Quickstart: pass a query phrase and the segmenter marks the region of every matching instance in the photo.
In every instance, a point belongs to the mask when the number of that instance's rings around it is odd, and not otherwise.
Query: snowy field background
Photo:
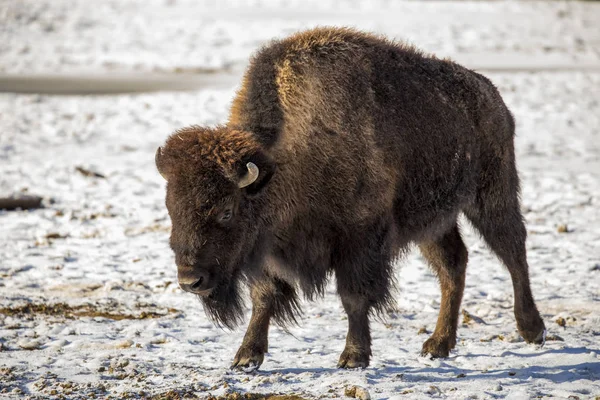
[[[59,96],[0,93],[0,198],[19,191],[47,197],[47,208],[31,211],[0,212],[0,398],[208,398],[257,398],[269,394],[294,394],[304,398],[341,398],[352,384],[365,388],[373,399],[468,398],[478,399],[573,398],[600,398],[600,28],[600,2],[439,2],[258,0],[254,1],[102,1],[0,0],[0,74],[111,72],[213,73],[244,65],[249,54],[268,39],[320,24],[350,25],[407,40],[428,51],[466,62],[473,59],[488,66],[524,63],[539,71],[482,69],[496,83],[517,120],[517,156],[522,182],[523,211],[529,227],[528,251],[533,292],[550,333],[544,348],[525,344],[517,335],[512,309],[512,288],[509,275],[465,222],[463,228],[470,255],[464,301],[457,348],[447,360],[431,360],[417,356],[423,342],[434,327],[439,306],[439,286],[416,250],[398,264],[398,308],[372,324],[373,356],[369,369],[348,372],[335,368],[348,325],[332,283],[324,298],[304,305],[304,319],[289,334],[274,326],[270,333],[270,350],[260,371],[249,375],[228,370],[246,327],[225,333],[208,322],[197,299],[177,288],[174,258],[167,244],[170,224],[164,205],[164,182],[154,168],[154,152],[172,130],[188,124],[215,124],[224,121],[238,81],[223,89],[111,96]],[[102,177],[79,172],[94,171]]]

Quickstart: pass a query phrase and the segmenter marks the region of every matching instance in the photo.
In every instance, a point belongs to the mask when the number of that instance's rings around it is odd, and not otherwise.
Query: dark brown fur
[[[458,315],[464,286],[467,252],[457,225],[458,214],[463,212],[510,271],[514,286],[517,327],[527,342],[541,342],[544,325],[534,303],[529,285],[525,246],[526,233],[519,207],[519,185],[513,150],[514,122],[496,89],[486,78],[452,62],[425,55],[411,47],[349,29],[319,28],[268,44],[253,58],[232,107],[228,125],[216,128],[191,127],[174,133],[157,155],[157,167],[168,179],[166,203],[173,223],[171,240],[181,280],[201,278],[204,307],[215,320],[229,327],[237,324],[242,314],[239,284],[249,283],[254,307],[248,331],[233,363],[237,367],[259,366],[268,347],[267,337],[270,318],[281,324],[294,319],[298,312],[297,291],[310,298],[322,294],[330,272],[336,274],[338,291],[349,321],[347,341],[338,366],[349,368],[368,366],[370,354],[369,314],[383,309],[392,302],[393,262],[412,243],[417,243],[441,281],[442,301],[436,330],[423,346],[423,352],[442,358],[455,346]],[[261,172],[256,182],[240,190],[235,183],[246,173],[246,162],[255,162]],[[234,217],[225,221],[230,209]]]

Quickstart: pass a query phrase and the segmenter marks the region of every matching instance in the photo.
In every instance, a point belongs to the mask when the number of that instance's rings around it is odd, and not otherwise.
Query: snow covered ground
[[[496,398],[517,399],[543,397],[594,399],[600,394],[600,69],[578,70],[581,61],[600,61],[599,5],[592,2],[493,2],[291,1],[207,1],[203,7],[191,0],[86,2],[0,0],[0,73],[96,71],[191,72],[243,63],[252,50],[269,38],[317,24],[347,24],[405,38],[427,50],[459,59],[482,54],[530,57],[534,61],[552,55],[571,61],[571,68],[561,71],[486,73],[499,87],[518,123],[517,154],[523,189],[523,209],[529,232],[528,248],[532,287],[552,339],[542,348],[522,343],[515,331],[509,275],[465,222],[463,226],[470,254],[463,310],[469,315],[459,327],[459,344],[447,360],[431,360],[417,356],[422,343],[434,326],[439,305],[438,284],[416,250],[398,264],[398,308],[372,324],[373,356],[370,368],[354,372],[335,369],[348,324],[332,284],[323,299],[304,305],[304,319],[287,333],[274,326],[270,333],[270,351],[260,371],[249,375],[228,370],[245,329],[226,332],[212,326],[194,297],[178,289],[173,256],[167,244],[170,222],[163,204],[164,182],[154,169],[154,151],[172,130],[188,124],[215,124],[224,121],[235,87],[179,93],[97,96],[55,96],[0,94],[0,196],[23,191],[48,197],[47,208],[33,211],[0,212],[0,398],[172,398],[284,393],[309,398],[341,398],[349,386],[358,385],[368,390],[372,398]]]

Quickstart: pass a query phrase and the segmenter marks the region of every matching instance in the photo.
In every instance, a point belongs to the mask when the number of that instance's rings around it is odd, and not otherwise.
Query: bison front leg
[[[366,368],[369,364],[371,353],[371,340],[369,322],[369,309],[368,300],[364,297],[349,293],[340,293],[343,306],[348,316],[349,329],[347,334],[345,347],[339,359],[338,368]]]
[[[235,356],[232,364],[232,368],[250,372],[256,369],[263,363],[264,355],[268,350],[268,332],[270,319],[271,315],[268,307],[264,307],[264,304],[256,303],[253,298],[253,305],[252,316],[247,330],[242,343]]]
[[[252,316],[242,343],[235,356],[231,368],[250,372],[259,368],[264,359],[264,355],[268,350],[268,333],[271,317],[275,318],[278,323],[283,324],[289,320],[295,320],[294,316],[298,309],[297,297],[294,288],[285,282],[278,279],[265,278],[265,279],[254,283],[251,288],[252,306]]]
[[[347,241],[342,249],[336,253],[333,261],[336,274],[338,292],[345,310],[348,316],[348,330],[345,347],[340,357],[338,364],[338,368],[364,368],[368,366],[371,354],[371,338],[369,324],[369,314],[374,309],[380,312],[393,301],[390,294],[390,288],[393,281],[391,260],[395,257],[392,250],[392,230],[389,225],[381,224],[362,231],[360,236]]]

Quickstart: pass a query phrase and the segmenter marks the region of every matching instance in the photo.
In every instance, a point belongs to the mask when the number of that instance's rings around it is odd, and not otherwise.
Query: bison
[[[181,289],[199,296],[208,315],[221,326],[232,327],[241,322],[244,310],[243,287],[249,287],[253,310],[247,331],[233,362],[233,368],[259,368],[268,349],[268,331],[271,320],[282,325],[296,320],[300,311],[299,292],[309,299],[322,294],[332,273],[350,326],[338,368],[367,367],[371,356],[370,315],[380,313],[393,303],[393,263],[414,242],[440,280],[441,304],[436,329],[422,346],[422,354],[445,358],[455,346],[459,310],[464,287],[467,252],[456,219],[462,212],[508,269],[514,286],[514,311],[519,332],[527,342],[542,343],[546,327],[536,307],[530,287],[526,254],[526,231],[520,210],[519,185],[514,152],[515,122],[494,85],[487,78],[448,60],[425,54],[411,46],[351,29],[325,27],[302,32],[264,46],[251,60],[225,125],[213,127],[192,126],[176,131],[156,153],[156,167],[167,181],[166,204],[172,223],[170,245],[175,255]]]

